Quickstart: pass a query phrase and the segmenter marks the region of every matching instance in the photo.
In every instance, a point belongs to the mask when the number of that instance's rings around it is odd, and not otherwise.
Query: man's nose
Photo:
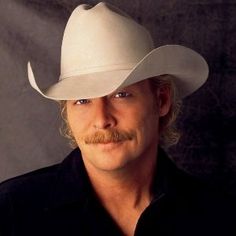
[[[109,102],[106,97],[102,97],[104,98],[98,98],[94,104],[95,106],[94,119],[93,124],[94,128],[99,129],[106,129],[111,128],[115,126],[117,122],[113,114],[111,104],[110,106]]]

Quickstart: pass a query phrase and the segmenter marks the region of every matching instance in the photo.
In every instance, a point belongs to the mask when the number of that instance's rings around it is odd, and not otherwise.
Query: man
[[[31,85],[45,97],[61,102],[63,116],[67,124],[67,134],[77,148],[60,164],[38,170],[2,183],[0,187],[0,235],[115,235],[235,235],[234,218],[234,208],[229,199],[212,187],[206,185],[179,170],[167,157],[159,144],[168,145],[177,140],[178,135],[172,126],[178,110],[178,98],[182,98],[199,88],[206,80],[208,73],[208,67],[205,61],[198,53],[179,45],[170,45],[154,48],[150,35],[144,28],[114,6],[100,2],[95,6],[81,5],[74,10],[65,28],[61,54],[61,74],[59,82],[44,90],[38,89],[30,64],[28,64],[28,74]]]

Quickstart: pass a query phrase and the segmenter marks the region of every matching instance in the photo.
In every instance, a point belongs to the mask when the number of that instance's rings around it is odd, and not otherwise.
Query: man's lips
[[[105,145],[103,146],[108,145],[116,145],[121,143],[125,141],[112,142],[114,141],[109,141],[107,142],[102,142],[96,143],[92,143],[90,144],[97,145],[102,145],[100,146]]]
[[[118,142],[102,142],[93,144],[95,148],[96,147],[103,149],[108,150],[109,150],[117,147],[123,143],[125,141],[120,141]]]
[[[115,144],[123,142],[121,141],[115,141],[117,142],[112,141],[109,141],[105,142],[101,142],[96,144]]]

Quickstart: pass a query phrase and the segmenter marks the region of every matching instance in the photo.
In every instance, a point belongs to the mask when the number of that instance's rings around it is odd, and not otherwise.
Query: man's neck
[[[152,199],[152,190],[153,177],[155,172],[157,159],[156,154],[145,158],[141,161],[137,161],[137,163],[133,163],[123,169],[115,171],[89,171],[87,168],[89,177],[96,194],[97,194],[98,198],[104,207],[120,227],[126,235],[132,235],[136,225],[138,219],[143,211],[150,203]]]

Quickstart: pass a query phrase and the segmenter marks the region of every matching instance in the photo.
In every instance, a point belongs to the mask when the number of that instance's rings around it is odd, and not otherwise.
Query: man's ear
[[[167,85],[160,86],[158,90],[158,95],[157,99],[159,107],[159,116],[162,117],[168,114],[170,110],[171,106],[171,90],[170,86],[166,84]]]

